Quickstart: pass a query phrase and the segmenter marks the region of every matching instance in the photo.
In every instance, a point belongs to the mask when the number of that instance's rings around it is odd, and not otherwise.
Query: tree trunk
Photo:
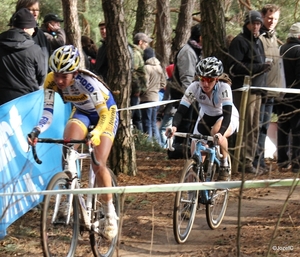
[[[180,11],[180,12],[178,16],[178,20],[175,31],[175,35],[172,46],[170,58],[170,62],[173,62],[176,54],[180,49],[188,40],[190,36],[190,29],[192,26],[192,15],[194,7],[195,0],[181,0]],[[214,8],[209,7],[212,9]]]
[[[149,3],[147,2],[150,0],[138,0],[138,4],[136,14],[136,20],[134,29],[132,37],[133,35],[133,38],[135,34],[139,32],[142,32],[148,34],[147,27],[147,17],[149,16],[148,7]]]
[[[131,83],[131,59],[128,47],[127,37],[125,27],[125,22],[124,11],[122,5],[122,0],[103,0],[102,4],[105,17],[107,34],[107,53],[109,69],[108,78],[108,85],[112,91],[120,91],[120,94],[114,96],[117,102],[118,109],[129,107],[130,103]],[[110,162],[110,166],[117,175],[120,172],[130,175],[136,175],[137,170],[136,161],[136,154],[133,135],[130,127],[131,119],[131,111],[119,111],[120,121],[119,127],[111,153],[109,161]]]
[[[226,37],[225,18],[223,5],[223,1],[215,0],[201,0],[200,5],[200,9],[206,11],[201,11],[202,36],[203,40],[202,44],[203,50],[203,57],[214,56],[221,60],[225,65],[226,55],[224,52],[226,49],[226,42],[225,44]]]
[[[157,1],[156,23],[157,30],[156,37],[156,47],[155,45],[156,52],[156,56],[160,61],[163,68],[165,71],[165,67],[169,65],[169,60],[171,45],[171,31],[170,18],[170,14],[169,10],[170,8],[169,4],[170,4],[169,0],[164,1],[158,0]]]
[[[77,8],[77,1],[75,0],[62,0],[63,13],[64,19],[64,28],[66,35],[66,44],[71,44],[78,48],[80,52],[81,58],[81,67],[85,67],[84,60],[84,56],[82,51],[81,38],[81,30],[79,24]]]

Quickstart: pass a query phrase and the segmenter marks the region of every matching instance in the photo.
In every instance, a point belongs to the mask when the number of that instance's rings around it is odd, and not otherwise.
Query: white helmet
[[[198,76],[207,77],[216,77],[220,76],[223,72],[223,66],[222,62],[215,57],[207,57],[207,58],[200,60],[196,66],[196,72]]]

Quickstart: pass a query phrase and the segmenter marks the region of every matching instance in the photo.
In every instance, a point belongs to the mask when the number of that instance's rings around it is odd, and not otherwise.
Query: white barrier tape
[[[99,194],[116,193],[120,194],[127,193],[153,193],[174,192],[188,190],[220,189],[227,189],[238,188],[242,185],[242,181],[229,181],[227,182],[223,181],[221,182],[210,182],[188,183],[164,184],[155,185],[133,186],[112,187],[98,188],[85,189],[65,190],[48,190],[36,192],[22,192],[4,193],[0,194],[0,197],[19,195],[25,196],[30,195],[41,195],[64,194]],[[251,188],[272,187],[287,186],[296,185],[300,185],[300,179],[299,178],[295,179],[269,180],[244,181],[243,188]]]
[[[284,93],[291,93],[300,94],[300,89],[288,88],[280,88],[260,87],[253,87],[245,86],[240,88],[232,90],[233,91],[245,91],[250,89],[254,89],[270,91]],[[159,106],[171,103],[180,101],[182,99],[178,99],[176,100],[168,100],[152,102],[140,104],[126,108],[118,109],[118,111],[142,109],[147,108]]]
[[[231,90],[234,91],[245,91],[249,89],[254,89],[270,91],[284,93],[291,93],[300,94],[300,89],[290,88],[278,88],[262,87],[250,87],[244,86],[246,87],[242,87],[237,89]]]
[[[171,103],[180,101],[180,99],[176,100],[168,100],[152,102],[135,105],[127,108],[118,109],[118,111],[129,110],[141,109],[146,108],[159,106]]]

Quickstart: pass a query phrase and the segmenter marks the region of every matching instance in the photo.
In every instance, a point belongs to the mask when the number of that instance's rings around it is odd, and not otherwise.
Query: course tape
[[[116,193],[120,194],[129,193],[143,193],[174,192],[188,190],[194,190],[217,189],[227,189],[240,188],[243,181],[229,181],[227,182],[223,181],[221,182],[208,182],[186,183],[164,184],[154,185],[132,186],[111,187],[99,188],[84,189],[66,190],[47,190],[36,192],[16,192],[6,193],[0,194],[0,197],[4,196],[24,195],[22,196],[33,195],[42,195],[65,194],[99,194]],[[287,186],[296,185],[300,185],[300,181],[299,177],[294,179],[268,180],[254,180],[244,181],[243,188],[255,188],[272,187]]]
[[[234,90],[231,91],[245,91],[249,89],[256,89],[270,91],[284,93],[291,93],[300,94],[300,89],[290,88],[278,88],[262,87],[249,87],[245,86]]]
[[[181,100],[180,99],[176,100],[167,100],[152,102],[135,105],[127,108],[118,109],[118,111],[129,110],[142,109],[152,107],[159,106],[167,104],[177,102]]]
[[[246,86],[242,87],[231,91],[246,91],[250,89],[256,89],[270,91],[284,93],[291,93],[300,94],[300,89],[288,88],[280,88],[260,87],[255,87]],[[181,100],[182,99],[177,99],[175,100],[167,100],[152,102],[135,105],[127,108],[118,109],[118,111],[131,110],[141,109],[154,107],[164,105],[171,103],[177,102]]]

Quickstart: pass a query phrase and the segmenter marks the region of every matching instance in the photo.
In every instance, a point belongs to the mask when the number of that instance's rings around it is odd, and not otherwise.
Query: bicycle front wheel
[[[45,257],[59,256],[64,257],[70,257],[75,256],[75,254],[79,232],[78,201],[74,197],[71,211],[71,215],[69,223],[67,225],[67,218],[59,215],[58,210],[59,204],[63,202],[68,203],[69,199],[68,195],[60,194],[55,194],[51,195],[45,195],[43,205],[41,216],[41,236],[43,251]],[[69,178],[67,174],[63,172],[60,172],[52,177],[50,182],[47,187],[47,190],[63,190],[68,189],[68,180]]]
[[[175,238],[176,242],[180,244],[184,243],[187,239],[191,231],[194,222],[198,201],[198,190],[186,190],[182,191],[177,191],[174,204],[173,215],[173,231]],[[188,160],[185,165],[183,169],[179,183],[183,183],[200,182],[196,172],[195,168],[195,164],[194,160]]]
[[[227,209],[229,194],[229,190],[227,189],[213,189],[215,190],[210,190],[210,203],[206,204],[206,219],[208,224],[211,229],[215,229],[219,227],[224,217],[225,213]],[[218,166],[215,162],[213,166],[214,171],[214,175],[216,172],[216,168],[217,170]],[[231,162],[229,154],[228,156],[228,161],[231,168]],[[228,178],[228,182],[230,180],[231,176],[231,171]]]
[[[93,219],[94,219],[93,223],[95,224],[99,223],[99,227],[95,229],[91,232],[90,237],[90,241],[92,250],[95,257],[110,257],[113,255],[117,242],[118,238],[118,234],[111,240],[106,239],[101,232],[104,230],[104,223],[105,217],[101,201],[101,195],[94,194],[93,197],[93,206],[94,214]],[[119,194],[114,193],[112,194],[113,200],[113,204],[114,204],[117,216],[120,218],[120,199]],[[116,177],[110,169],[109,170],[111,177],[112,183],[112,187],[117,187],[117,181]],[[119,229],[119,220],[117,223]]]

